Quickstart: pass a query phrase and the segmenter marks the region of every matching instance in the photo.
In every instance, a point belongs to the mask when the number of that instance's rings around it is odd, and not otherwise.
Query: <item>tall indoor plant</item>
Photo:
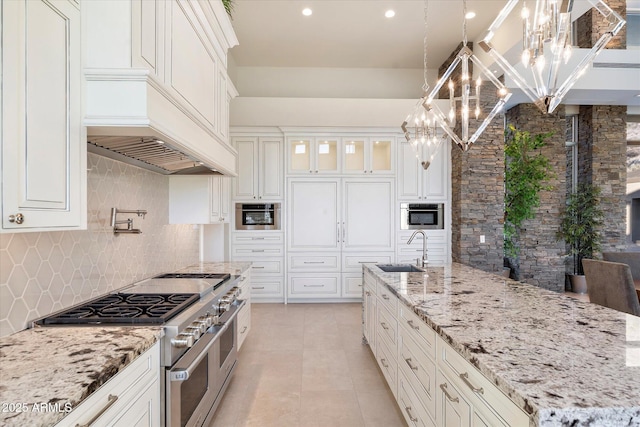
[[[521,227],[524,221],[535,217],[536,209],[540,204],[540,190],[550,190],[551,186],[544,183],[553,177],[552,169],[549,159],[541,153],[540,149],[547,145],[546,140],[554,133],[545,133],[532,135],[528,132],[516,129],[513,125],[509,125],[505,132],[505,168],[504,255],[509,265],[516,270],[513,275],[515,279],[519,278],[518,264],[519,252],[518,240]]]
[[[601,228],[604,223],[604,213],[599,204],[600,188],[594,185],[583,183],[578,186],[577,191],[569,196],[566,208],[562,216],[560,228],[557,235],[558,239],[564,240],[569,247],[569,255],[573,255],[573,273],[570,277],[573,292],[586,293],[586,284],[582,262],[583,258],[591,258],[601,250]]]

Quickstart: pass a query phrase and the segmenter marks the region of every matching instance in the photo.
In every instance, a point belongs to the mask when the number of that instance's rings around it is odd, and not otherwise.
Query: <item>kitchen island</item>
[[[407,308],[429,327],[437,343],[434,352],[438,373],[447,348],[451,348],[469,364],[471,377],[464,375],[463,381],[475,395],[488,399],[486,392],[469,384],[474,369],[480,380],[485,379],[511,401],[528,418],[530,426],[640,426],[640,318],[485,272],[460,264],[455,263],[442,267],[428,267],[426,273],[384,272],[371,263],[364,266],[366,302],[367,276],[374,278],[379,290],[388,291],[397,298],[398,313]],[[444,387],[446,397],[451,398],[452,389]],[[378,313],[381,305],[390,305],[379,299]],[[398,366],[405,361],[398,355]],[[367,317],[365,306],[365,337]]]

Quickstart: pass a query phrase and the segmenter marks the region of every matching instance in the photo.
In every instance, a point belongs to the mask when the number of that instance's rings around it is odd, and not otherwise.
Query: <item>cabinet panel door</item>
[[[340,189],[338,180],[313,179],[315,180],[291,180],[288,193],[289,201],[288,223],[289,227],[288,239],[290,250],[339,250],[340,219],[338,209],[338,204]]]
[[[343,249],[354,249],[371,251],[376,250],[393,250],[393,220],[394,216],[393,195],[393,180],[378,180],[372,181],[368,179],[357,180],[353,179],[344,181],[344,218],[342,226]]]
[[[398,165],[397,169],[398,187],[398,199],[405,200],[418,200],[422,198],[422,190],[421,186],[422,180],[422,168],[413,147],[408,143],[400,142],[398,150]]]
[[[260,138],[259,143],[259,159],[260,163],[259,188],[259,198],[264,199],[282,199],[283,195],[283,160],[284,156],[283,149],[283,139],[272,139]]]
[[[432,154],[434,156],[428,169],[424,171],[420,168],[424,177],[424,184],[423,197],[429,199],[444,199],[447,197],[448,175],[449,177],[448,169],[450,153],[449,144],[446,140],[437,148],[424,146],[424,158],[429,158]]]
[[[257,145],[257,138],[236,138],[233,142],[238,153],[237,157],[238,175],[235,179],[234,192],[234,198],[241,200],[253,200],[257,195]]]
[[[471,427],[471,416],[472,410],[471,406],[463,396],[443,374],[438,370],[437,375],[436,404],[436,424],[440,426],[451,427]]]
[[[81,120],[80,11],[72,1],[47,1],[3,2],[2,25],[2,143],[3,217],[2,224],[4,229],[15,229],[61,227],[78,227],[83,225],[86,208],[83,204],[86,178],[86,145]],[[10,222],[8,217],[20,213],[24,215],[24,223]]]

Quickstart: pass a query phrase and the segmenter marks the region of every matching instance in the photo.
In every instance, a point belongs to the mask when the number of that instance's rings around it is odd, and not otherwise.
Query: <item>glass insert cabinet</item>
[[[394,174],[393,143],[396,137],[368,137],[364,138],[354,137],[320,137],[307,138],[303,137],[291,137],[287,138],[288,146],[288,174],[295,174]]]

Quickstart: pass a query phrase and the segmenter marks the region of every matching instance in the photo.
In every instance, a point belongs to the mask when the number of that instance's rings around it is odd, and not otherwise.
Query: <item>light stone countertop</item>
[[[422,273],[386,273],[371,264],[364,265],[445,340],[530,416],[532,426],[640,426],[640,318],[475,269],[461,264],[454,263],[443,267],[428,267],[426,276]]]
[[[140,355],[153,346],[163,334],[162,327],[124,327],[64,326],[60,327],[41,327],[22,331],[0,339],[0,425],[21,427],[28,426],[51,426],[58,422],[66,415],[66,411],[77,406],[109,379],[127,366]],[[55,404],[43,412],[38,411],[42,404]]]
[[[162,326],[137,327],[133,326],[55,326],[24,330],[0,339],[0,426],[53,426],[66,415],[65,409],[77,406],[109,379],[127,366],[148,349],[164,335]],[[182,272],[228,273],[234,275],[240,275],[250,267],[250,262],[220,262],[197,264],[178,270]],[[40,405],[50,403],[55,410],[47,412],[36,412]],[[15,412],[20,409],[28,412]]]

